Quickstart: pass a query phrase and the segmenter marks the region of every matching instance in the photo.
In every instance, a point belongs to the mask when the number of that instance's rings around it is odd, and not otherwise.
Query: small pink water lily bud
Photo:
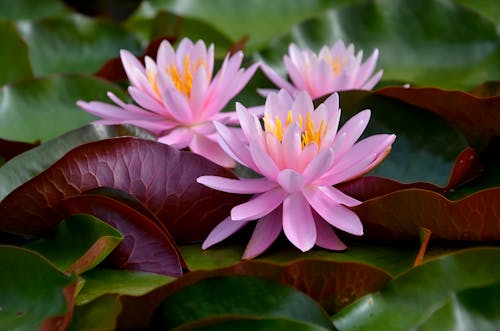
[[[245,139],[240,139],[227,126],[215,122],[221,147],[238,162],[263,176],[256,179],[245,178],[233,179],[204,175],[196,180],[200,183],[220,191],[242,194],[255,194],[248,202],[235,206],[228,217],[216,226],[203,243],[205,249],[227,238],[252,220],[258,221],[242,258],[250,259],[264,252],[278,236],[282,229],[290,242],[302,251],[309,251],[314,245],[333,250],[342,250],[346,247],[335,234],[333,227],[355,235],[363,235],[363,229],[360,218],[347,207],[358,205],[360,202],[336,189],[335,185],[363,175],[379,164],[388,153],[396,135],[388,134],[375,135],[357,141],[366,127],[370,117],[370,110],[365,110],[354,116],[338,130],[340,115],[338,95],[334,93],[315,109],[311,98],[307,92],[299,92],[294,99],[284,89],[277,93],[272,93],[266,98],[263,129],[257,117],[240,104],[236,107]]]
[[[156,61],[146,56],[144,65],[133,55],[125,50],[121,50],[121,60],[131,85],[127,91],[137,104],[127,104],[110,92],[108,96],[116,105],[95,101],[88,102],[78,101],[78,106],[102,119],[96,122],[103,124],[132,124],[148,130],[158,136],[158,141],[168,144],[180,149],[187,147],[193,152],[201,155],[216,163],[226,167],[235,166],[234,161],[217,145],[216,132],[212,121],[218,121],[229,124],[239,123],[235,112],[220,112],[225,105],[238,93],[242,90],[257,69],[258,64],[254,64],[247,69],[240,68],[244,54],[240,51],[231,56],[227,55],[218,73],[213,77],[214,55],[214,48],[213,44],[207,48],[204,42],[200,40],[195,43],[185,37],[175,51],[169,41],[163,41],[159,47]]]
[[[351,44],[346,48],[343,41],[339,40],[330,48],[324,46],[318,54],[309,49],[300,49],[294,44],[289,45],[289,54],[284,56],[284,63],[291,83],[276,73],[272,68],[265,64],[260,65],[263,71],[270,80],[280,88],[287,90],[291,95],[295,95],[300,91],[307,90],[313,99],[339,91],[354,89],[370,90],[377,84],[383,73],[382,69],[373,75],[374,70],[378,59],[378,51],[376,48],[368,59],[362,64],[363,51],[359,51],[355,56],[354,51],[354,46]],[[262,89],[258,91],[264,96],[270,93],[271,90]]]

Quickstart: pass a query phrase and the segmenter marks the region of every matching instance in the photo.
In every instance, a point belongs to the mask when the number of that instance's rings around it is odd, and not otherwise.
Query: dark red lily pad
[[[379,95],[387,96],[404,102],[410,105],[434,112],[455,126],[466,138],[473,148],[480,150],[487,145],[492,137],[500,135],[500,96],[481,98],[465,92],[459,91],[448,91],[436,88],[417,88],[387,87],[374,92]]]
[[[177,242],[188,242],[199,241],[205,238],[215,225],[228,215],[232,207],[248,199],[247,196],[230,194],[214,190],[197,183],[196,178],[203,175],[212,175],[235,178],[230,171],[215,164],[200,156],[190,152],[177,150],[167,145],[152,141],[129,137],[123,137],[94,142],[79,146],[71,151],[44,172],[11,192],[0,204],[0,212],[3,216],[0,221],[0,231],[17,234],[32,235],[48,235],[64,216],[59,206],[61,200],[98,187],[106,187],[123,190],[144,204],[166,227]]]
[[[33,143],[20,142],[2,139],[0,137],[0,156],[4,158],[5,161],[7,161],[14,157],[27,151],[39,145],[41,141],[37,141]]]
[[[500,240],[500,186],[480,191],[458,201],[450,201],[440,194],[430,191],[419,189],[409,189],[393,192],[389,194],[365,201],[360,205],[352,208],[361,219],[364,225],[364,237],[369,239],[403,241],[412,240],[418,241],[420,228],[425,228],[431,231],[433,239],[438,239],[450,241],[475,241],[479,242]]]
[[[83,213],[93,215],[119,230],[123,234],[124,239],[105,260],[112,266],[123,269],[136,270],[158,273],[175,277],[181,276],[184,263],[175,243],[168,232],[160,227],[136,210],[118,201],[104,196],[83,194],[67,198],[61,202],[69,215]]]

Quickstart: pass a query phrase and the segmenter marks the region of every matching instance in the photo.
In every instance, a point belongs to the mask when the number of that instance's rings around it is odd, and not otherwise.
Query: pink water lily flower
[[[301,92],[293,99],[284,89],[277,93],[272,93],[266,98],[263,129],[257,117],[239,103],[236,108],[246,140],[238,139],[230,129],[221,123],[215,123],[221,147],[238,162],[263,176],[259,178],[249,178],[231,179],[214,176],[203,176],[196,179],[199,183],[221,191],[242,194],[255,194],[248,202],[235,206],[228,217],[215,227],[204,242],[201,248],[205,249],[223,240],[253,220],[258,220],[252,236],[243,255],[245,259],[253,258],[267,249],[283,230],[289,241],[302,251],[310,250],[315,244],[326,249],[341,250],[346,247],[336,235],[332,227],[356,235],[362,235],[363,229],[359,217],[347,207],[359,205],[359,201],[339,191],[334,185],[361,176],[379,164],[388,153],[396,136],[391,134],[381,134],[368,137],[356,142],[366,127],[370,117],[370,110],[365,110],[354,116],[338,130],[340,114],[338,95],[334,94],[329,97],[315,110],[310,96],[305,92]]]
[[[359,51],[355,56],[354,51],[354,46],[350,43],[346,49],[343,41],[339,40],[330,48],[326,46],[322,47],[318,55],[310,49],[300,49],[294,44],[289,45],[289,54],[284,56],[284,64],[291,82],[288,81],[279,75],[268,65],[262,64],[261,68],[271,81],[279,87],[287,90],[290,94],[294,95],[303,90],[308,91],[313,99],[335,92],[344,90],[357,89],[370,90],[377,84],[383,74],[382,69],[372,76],[378,59],[378,51],[376,48],[368,59],[362,64],[363,51]],[[266,95],[272,90],[261,89],[261,94]]]
[[[132,124],[148,130],[158,136],[158,141],[168,144],[180,149],[187,147],[193,152],[201,155],[222,166],[231,167],[235,165],[233,160],[220,148],[216,140],[216,132],[212,122],[216,120],[225,123],[238,123],[236,112],[219,112],[245,86],[259,65],[255,63],[246,70],[240,68],[244,56],[241,51],[225,58],[218,73],[213,77],[214,57],[214,48],[213,44],[207,48],[203,41],[193,42],[186,38],[181,41],[176,52],[168,41],[163,41],[158,50],[156,62],[149,57],[145,57],[145,66],[133,55],[125,50],[121,50],[121,59],[131,85],[128,89],[130,95],[137,104],[127,104],[109,91],[108,96],[116,105],[96,101],[88,102],[80,101],[76,104],[87,111],[103,119],[96,122],[104,124]]]

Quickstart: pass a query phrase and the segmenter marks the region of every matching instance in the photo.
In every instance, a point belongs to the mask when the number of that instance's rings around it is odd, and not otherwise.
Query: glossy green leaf
[[[12,1],[4,0],[0,2],[0,19],[20,20],[37,19],[44,17],[61,15],[68,12],[68,11],[61,0],[46,0],[42,1],[36,0],[20,0]]]
[[[234,276],[230,277],[217,277],[206,279],[184,288],[168,297],[157,310],[153,318],[153,326],[168,329],[203,318],[229,315],[248,316],[281,317],[317,324],[327,329],[331,329],[331,324],[326,314],[317,303],[302,293],[292,288],[273,282],[255,277],[241,276]]]
[[[51,237],[42,239],[28,244],[25,247],[35,251],[44,256],[60,268],[68,272],[81,273],[92,268],[103,260],[123,239],[123,235],[114,228],[93,216],[80,214],[71,216],[59,223]]]
[[[420,182],[428,182],[444,187],[447,183],[455,164],[455,159],[468,145],[463,136],[444,120],[435,114],[391,98],[364,91],[348,91],[340,93],[340,106],[342,110],[342,115],[344,120],[364,109],[371,109],[372,115],[367,128],[364,133],[365,136],[382,133],[396,133],[396,140],[393,144],[391,152],[387,158],[369,174],[396,180],[403,183]]]
[[[337,329],[344,330],[409,330],[423,324],[438,309],[459,291],[491,285],[500,282],[500,266],[498,262],[500,255],[500,248],[475,248],[444,256],[428,262],[405,273],[388,284],[379,292],[367,295],[348,306],[332,317]]]
[[[201,330],[205,331],[228,330],[251,331],[257,330],[262,331],[283,331],[287,330],[302,331],[322,331],[331,330],[330,328],[326,328],[318,325],[284,318],[276,318],[266,317],[268,318],[256,317],[252,318],[238,316],[240,317],[214,318],[209,318],[186,324],[174,329],[176,331]]]
[[[0,51],[0,85],[34,77],[33,75],[29,58],[27,46],[21,37],[18,33],[14,24],[8,21],[0,21],[0,37],[2,41],[2,47]],[[3,1],[0,4],[6,4],[9,2]],[[0,13],[4,12],[0,9]],[[14,62],[13,59],[17,59]]]
[[[76,277],[65,274],[38,253],[22,248],[10,246],[0,246],[0,318],[0,329],[12,331],[31,330],[40,329],[42,325],[47,319],[66,314],[68,309],[66,300],[63,294],[64,288],[76,282]]]
[[[123,96],[123,92],[115,85],[97,78],[75,75],[59,76],[55,75],[3,86],[0,90],[0,134],[2,138],[20,141],[34,141],[39,139],[45,141],[89,123],[96,118],[75,105],[78,99],[86,100],[107,100],[106,92],[111,91],[119,96]]]
[[[101,331],[110,330],[115,330],[118,316],[122,308],[120,301],[117,295],[104,295],[84,305],[76,306],[74,312],[72,320],[70,325],[67,331],[86,331],[97,330]]]
[[[463,5],[491,19],[496,24],[500,23],[500,3],[496,1],[484,0],[454,0],[454,1]]]
[[[307,18],[322,12],[327,8],[342,5],[350,2],[345,0],[328,1],[324,0],[316,0],[312,1],[304,0],[293,1],[281,0],[276,1],[256,0],[237,2],[221,0],[198,1],[188,0],[152,0],[152,5],[157,8],[162,8],[183,16],[204,21],[226,35],[234,42],[247,35],[249,36],[248,50],[254,50],[263,46],[275,36],[285,33],[295,24]]]
[[[37,21],[24,21],[16,23],[18,30],[28,46],[34,73],[38,76],[50,73],[92,73],[97,71],[106,60],[118,56],[120,49],[127,49],[135,54],[141,52],[141,46],[136,37],[119,26],[109,22],[95,20],[78,15],[61,18],[48,18]]]
[[[76,304],[81,305],[86,304],[102,296],[110,294],[114,294],[134,296],[140,296],[149,292],[158,287],[162,286],[170,282],[175,278],[158,274],[127,270],[120,270],[95,268],[81,275],[85,281],[84,285],[76,297]]]
[[[498,298],[500,294],[500,283],[496,283],[485,287],[473,288],[457,292],[456,295],[452,295],[443,302],[440,307],[433,312],[433,314],[414,330],[420,331],[430,331],[434,330],[447,331],[451,331],[459,329],[468,330],[494,331],[500,329],[500,311],[498,308]]]
[[[323,44],[330,45],[340,38],[347,43],[353,42],[357,50],[364,50],[365,58],[377,47],[380,53],[377,67],[384,70],[384,79],[400,81],[428,86],[438,86],[446,88],[469,88],[487,80],[497,79],[500,75],[500,59],[499,36],[496,25],[489,19],[450,0],[437,1],[433,0],[416,1],[396,0],[367,0],[362,2],[327,11],[323,14],[294,27],[290,35],[274,42],[268,58],[276,64],[280,63],[282,57],[287,51],[288,44],[293,41],[302,46],[306,45],[318,50]],[[281,45],[281,56],[278,49],[276,45]]]

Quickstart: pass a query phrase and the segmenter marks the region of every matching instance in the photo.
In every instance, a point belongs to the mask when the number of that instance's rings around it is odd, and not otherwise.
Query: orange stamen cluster
[[[314,121],[311,118],[311,113],[308,113],[305,120],[305,122],[301,114],[298,115],[297,123],[301,129],[301,138],[302,148],[313,142],[315,142],[320,148],[322,140],[328,131],[328,124],[325,125],[324,120],[321,121],[316,129]],[[276,114],[274,121],[267,112],[264,113],[263,122],[264,120],[265,131],[275,136],[281,143],[286,129],[294,120],[292,110],[288,111],[284,126],[282,121]]]

